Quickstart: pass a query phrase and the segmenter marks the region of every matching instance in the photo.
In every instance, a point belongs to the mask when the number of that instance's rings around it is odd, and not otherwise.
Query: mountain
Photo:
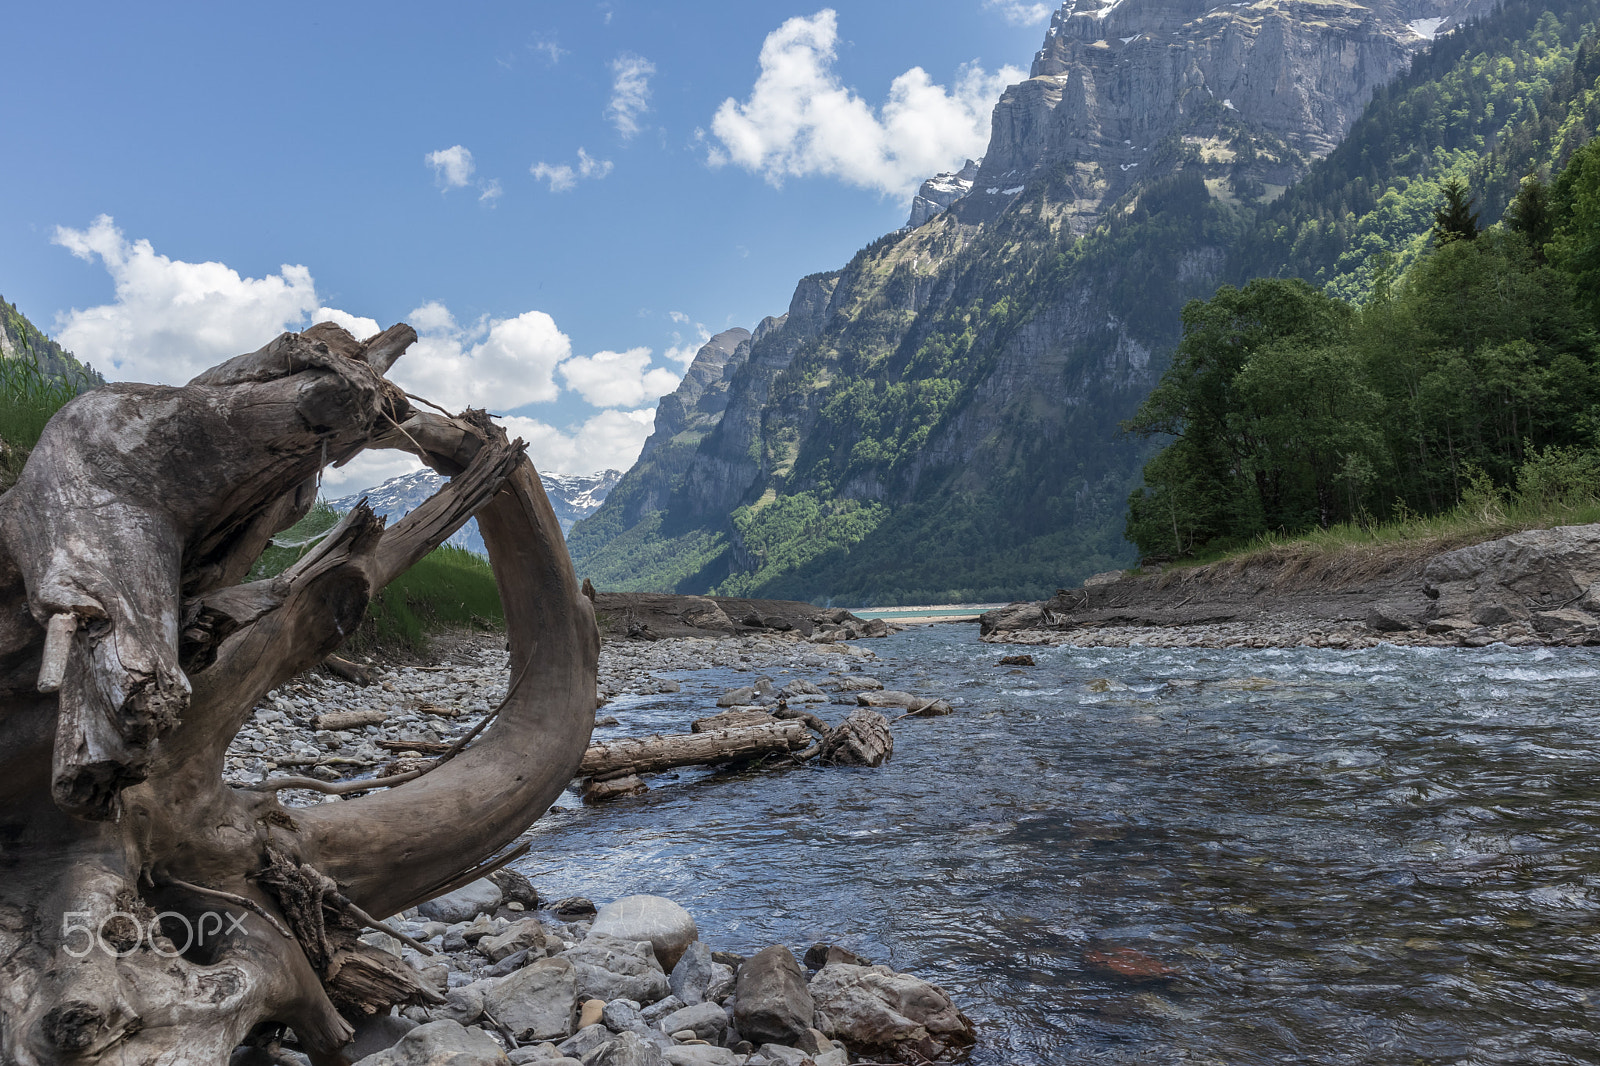
[[[1476,85],[1496,63],[1449,51],[1460,30],[1479,40],[1584,4],[1512,3],[1474,22],[1485,3],[1397,0],[1365,4],[1268,0],[1240,5],[1178,0],[1078,1],[1056,12],[1028,80],[1007,89],[994,109],[990,144],[968,190],[920,224],[874,241],[842,269],[801,279],[787,313],[751,335],[748,352],[710,355],[702,375],[728,384],[671,464],[643,456],[608,503],[568,538],[577,568],[603,589],[653,589],[873,603],[1032,598],[1135,557],[1122,535],[1127,499],[1155,445],[1119,431],[1164,371],[1187,300],[1210,297],[1245,247],[1263,247],[1267,226],[1324,231],[1298,214],[1286,223],[1272,213],[1345,135],[1369,101],[1438,38],[1443,67]],[[1553,35],[1570,44],[1584,19],[1561,16]],[[1307,268],[1327,270],[1327,253],[1307,256]],[[664,399],[697,403],[704,391]]]
[[[447,480],[432,470],[424,469],[389,479],[378,486],[330,501],[330,506],[341,512],[348,511],[364,498],[375,513],[387,517],[392,524],[429,498]],[[574,524],[598,509],[622,476],[618,470],[607,470],[602,473],[583,475],[540,474],[540,479],[564,533],[568,533]],[[482,554],[487,552],[474,519],[451,537],[447,543]]]
[[[86,388],[105,383],[103,377],[68,353],[36,327],[11,304],[0,297],[0,358],[10,359],[30,355],[36,360],[40,369],[48,376],[75,382]]]

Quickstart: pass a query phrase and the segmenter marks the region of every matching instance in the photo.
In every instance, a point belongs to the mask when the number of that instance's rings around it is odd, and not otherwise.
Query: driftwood
[[[579,776],[600,777],[611,775],[652,773],[679,766],[716,764],[800,751],[810,744],[809,734],[800,722],[775,721],[767,724],[686,734],[628,738],[591,745],[584,756],[578,770]]]
[[[404,963],[357,941],[363,927],[492,871],[511,857],[505,850],[571,781],[590,738],[599,641],[590,603],[579,591],[555,516],[522,449],[478,411],[454,417],[418,412],[382,374],[416,337],[402,324],[362,343],[326,323],[220,365],[181,388],[112,383],[75,399],[50,422],[15,486],[0,497],[0,937],[0,1061],[28,1066],[96,1062],[133,1066],[217,1066],[246,1038],[267,1040],[290,1025],[316,1066],[333,1066],[359,1015],[438,997]],[[232,789],[221,780],[226,747],[266,692],[327,658],[358,625],[371,597],[476,514],[505,604],[511,652],[510,692],[485,733],[424,772],[348,800],[284,809],[273,790]],[[406,449],[451,479],[434,497],[388,529],[363,505],[280,577],[240,585],[263,548],[313,505],[320,469],[373,447]]]
[[[371,671],[366,667],[336,655],[329,655],[324,660],[322,665],[328,672],[345,681],[365,687],[374,683]]]
[[[822,743],[819,758],[822,762],[836,765],[879,766],[892,755],[894,743],[888,720],[876,711],[865,708],[856,708],[839,726],[834,728]]]
[[[691,733],[700,733],[739,728],[771,723],[777,720],[774,715],[761,710],[733,709],[697,719],[691,723]]]

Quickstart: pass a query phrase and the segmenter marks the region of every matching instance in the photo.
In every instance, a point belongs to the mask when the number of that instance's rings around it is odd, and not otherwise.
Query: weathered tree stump
[[[823,742],[818,757],[821,762],[837,765],[878,767],[891,756],[894,744],[889,722],[881,713],[865,708],[857,708],[838,726],[831,731]]]
[[[404,324],[363,342],[326,323],[220,365],[181,387],[111,384],[73,400],[50,422],[16,484],[0,500],[0,903],[0,1060],[30,1066],[98,1061],[128,1066],[217,1066],[244,1039],[265,1039],[289,1025],[318,1066],[336,1063],[356,1015],[438,997],[404,964],[356,939],[387,916],[497,869],[505,849],[560,793],[576,771],[590,737],[599,639],[590,605],[575,580],[559,527],[530,462],[480,411],[453,417],[418,412],[383,374],[416,337]],[[511,651],[509,695],[485,733],[416,777],[342,802],[284,809],[273,791],[228,788],[221,775],[227,745],[267,691],[323,660],[354,632],[371,597],[476,514],[505,604]],[[239,585],[269,540],[311,508],[320,470],[372,446],[409,450],[451,481],[390,529],[362,505],[280,577]]]

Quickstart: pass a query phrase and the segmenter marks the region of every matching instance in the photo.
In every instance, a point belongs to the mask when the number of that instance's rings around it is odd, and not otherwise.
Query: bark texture
[[[590,601],[580,594],[557,522],[530,462],[481,411],[450,417],[416,411],[383,373],[416,337],[404,324],[362,342],[325,323],[219,365],[183,387],[110,384],[74,400],[51,421],[16,485],[0,498],[0,1008],[0,1059],[25,1066],[106,1061],[126,1066],[224,1064],[235,1046],[292,1028],[317,1065],[338,1063],[357,1015],[439,998],[406,965],[356,939],[385,917],[485,874],[573,777],[590,738],[598,643]],[[221,782],[225,749],[265,692],[326,659],[357,627],[372,596],[476,514],[505,604],[511,653],[509,696],[487,730],[422,774],[351,800],[285,809],[271,790],[234,790]],[[359,506],[299,562],[275,579],[239,584],[270,539],[311,508],[320,470],[372,446],[408,449],[451,480],[430,500],[390,528]]]
[[[809,735],[802,722],[771,721],[767,723],[681,734],[621,739],[592,745],[583,756],[579,771],[584,776],[652,773],[678,766],[716,764],[800,751],[809,745]]]

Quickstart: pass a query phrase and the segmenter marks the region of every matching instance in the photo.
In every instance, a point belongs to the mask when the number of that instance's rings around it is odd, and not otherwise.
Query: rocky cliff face
[[[964,197],[971,191],[979,169],[979,162],[969,159],[960,171],[939,174],[924,182],[913,200],[906,228],[911,229],[917,228]]]
[[[1493,6],[1489,0],[1374,0],[1365,4],[1311,0],[1259,0],[1243,3],[1191,0],[1071,0],[1056,12],[1026,81],[1007,90],[994,111],[990,146],[962,212],[973,222],[992,217],[1023,191],[1027,181],[1049,167],[1062,171],[1074,193],[1073,230],[1082,234],[1132,190],[1187,163],[1205,163],[1217,195],[1249,201],[1274,195],[1298,176],[1309,161],[1332,150],[1379,86],[1407,67],[1411,55],[1436,35]]]
[[[1029,79],[1007,90],[995,107],[990,147],[980,165],[924,184],[907,228],[873,243],[840,271],[803,278],[785,317],[749,338],[747,353],[718,364],[728,386],[720,418],[666,464],[650,449],[609,503],[573,532],[573,561],[601,587],[906,602],[1044,595],[1060,583],[1128,562],[1132,549],[1120,537],[1124,504],[1147,452],[1117,430],[1163,371],[1185,300],[1210,295],[1248,204],[1270,199],[1337,141],[1375,89],[1426,42],[1410,21],[1464,18],[1485,0],[1373,0],[1371,4],[1269,0],[1235,5],[1196,0],[1073,0],[1057,11]]]

